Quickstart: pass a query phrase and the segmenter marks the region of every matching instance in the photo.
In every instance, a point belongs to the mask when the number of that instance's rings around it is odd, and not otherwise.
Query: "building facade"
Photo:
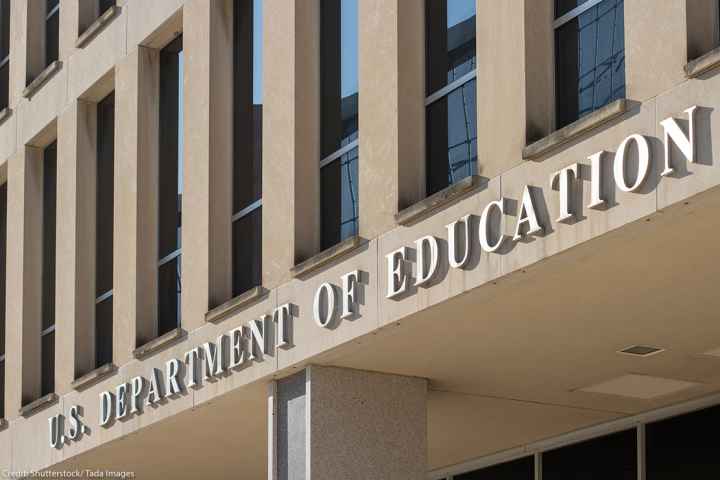
[[[714,478],[720,471],[714,426],[720,425],[720,275],[713,259],[720,253],[720,119],[720,6],[714,0],[0,0],[0,473],[7,478],[149,478],[522,480]]]

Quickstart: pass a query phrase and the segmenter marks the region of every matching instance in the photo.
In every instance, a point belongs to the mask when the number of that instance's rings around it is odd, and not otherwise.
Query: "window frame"
[[[55,359],[55,335],[57,320],[55,305],[57,294],[56,276],[57,270],[57,146],[57,139],[43,148],[42,160],[43,164],[42,170],[43,174],[42,203],[42,254],[41,263],[42,267],[41,282],[41,320],[40,343],[40,368],[41,374],[40,378],[41,396],[54,392],[56,368]],[[52,191],[55,197],[53,201],[52,229],[47,229],[50,220],[47,210],[48,203],[46,186],[50,185],[47,181],[48,153],[52,148],[54,152],[54,183]],[[48,353],[44,347],[44,339],[52,335],[52,352],[50,363],[52,368],[50,372],[45,372],[45,358]],[[52,316],[52,323],[46,327],[42,328],[45,323],[47,313],[44,309],[51,304]],[[49,390],[45,389],[44,379],[46,373],[50,374],[52,386]],[[47,258],[48,250],[52,245],[52,257],[51,262]],[[49,275],[46,270],[47,265],[52,265],[52,271]],[[51,293],[50,298],[46,298],[47,293]],[[51,292],[45,290],[50,288]]]
[[[336,227],[338,231],[338,238],[335,242],[325,237],[326,227],[325,222],[329,221],[328,215],[320,215],[320,237],[321,249],[329,248],[341,242],[358,234],[360,214],[359,207],[359,167],[360,157],[359,140],[360,136],[359,119],[359,87],[356,94],[358,98],[357,127],[351,134],[345,137],[342,126],[342,84],[337,85],[337,100],[340,111],[340,124],[337,128],[339,147],[323,156],[328,126],[322,116],[325,109],[324,101],[326,90],[323,84],[325,80],[328,59],[324,58],[329,53],[338,52],[337,64],[330,63],[330,67],[337,69],[337,80],[342,83],[342,66],[343,62],[342,39],[342,0],[328,0],[337,2],[337,13],[339,22],[336,26],[337,31],[324,32],[331,24],[326,17],[327,13],[323,11],[323,3],[320,4],[320,34],[321,38],[320,61],[320,86],[321,90],[320,111],[320,149],[321,157],[318,164],[318,169],[320,196],[320,208],[322,213],[326,211],[323,201],[323,169],[334,166],[338,161],[338,168],[342,171],[344,157],[357,149],[357,158],[353,160],[358,163],[358,178],[351,195],[353,202],[353,217],[343,222],[342,215],[342,179],[336,188],[340,194],[336,208],[338,214]],[[322,48],[323,43],[322,36],[326,33],[337,34],[337,43],[336,50],[327,51]],[[343,236],[342,230],[344,223],[353,222],[353,233]],[[356,53],[355,61],[359,63],[359,49]],[[359,11],[356,11],[355,21],[359,22]],[[354,137],[354,138],[343,145],[342,141]],[[358,70],[355,75],[360,75]]]
[[[238,225],[242,220],[258,211],[259,220],[262,224],[262,105],[262,85],[260,85],[259,103],[255,103],[256,88],[255,81],[257,68],[262,73],[263,60],[261,47],[259,59],[255,57],[257,41],[262,47],[262,20],[264,4],[262,0],[233,0],[233,37],[232,41],[233,55],[232,80],[233,88],[233,131],[231,173],[232,181],[230,229],[231,239],[230,251],[231,265],[231,288],[233,298],[244,293],[253,288],[262,284],[262,241],[257,245],[248,245],[252,255],[257,255],[257,265],[253,265],[251,285],[246,285],[238,277],[236,266],[236,253],[242,245],[240,240],[236,235],[242,236]],[[250,191],[254,194],[248,198],[238,198],[237,193],[248,186],[238,179],[238,171],[245,177],[250,177]],[[260,106],[260,119],[256,118],[254,109],[256,105]],[[255,24],[256,14],[260,16],[260,25]],[[260,139],[256,137],[259,125]],[[253,229],[252,234],[258,233]]]
[[[181,139],[183,135],[184,115],[184,89],[180,90],[182,88],[185,65],[183,36],[182,32],[159,50],[160,61],[159,72],[159,104],[158,108],[161,130],[158,139],[158,173],[157,182],[158,188],[157,213],[157,234],[158,256],[156,267],[157,289],[157,306],[156,311],[158,336],[173,330],[160,328],[174,323],[174,328],[179,328],[182,323],[181,307],[182,283],[181,271],[182,249],[182,188],[180,188],[184,181],[184,153],[180,148]],[[168,153],[163,148],[163,144],[166,140],[163,134],[163,116],[167,107],[163,102],[164,95],[162,91],[165,81],[163,77],[169,73],[173,73],[178,86],[177,95],[174,105],[176,116],[174,121],[177,125],[177,130],[175,138],[175,157],[177,176],[172,182],[180,191],[176,191],[177,201],[177,209],[174,213],[177,219],[176,230],[175,248],[160,257],[163,238],[162,226],[164,215],[171,215],[171,212],[163,212],[161,198],[162,190],[159,186],[163,183],[162,172],[164,163],[169,161],[167,157]],[[175,300],[176,304],[175,321],[171,322],[162,315],[161,287],[162,288],[163,267],[174,261],[176,262],[175,271]],[[177,69],[174,73],[163,69],[163,55],[173,54],[177,56]]]
[[[638,478],[644,478],[646,470],[645,439],[645,426],[666,420],[700,412],[704,410],[720,406],[720,393],[715,393],[698,399],[689,400],[682,403],[662,407],[645,412],[572,431],[544,440],[481,457],[429,472],[427,477],[431,480],[451,480],[456,476],[487,468],[534,455],[536,466],[541,465],[543,453],[552,450],[581,443],[634,428],[636,432],[636,451],[638,455]]]
[[[59,60],[59,56],[60,40],[59,36],[60,28],[60,19],[59,15],[60,7],[60,0],[49,12],[45,11],[44,26],[45,57],[44,61],[45,67],[49,66],[55,61]],[[50,38],[48,25],[50,21],[52,21],[54,16],[57,16],[58,28],[58,36],[53,40]],[[55,43],[55,50],[57,50],[57,56],[51,60],[49,56],[49,47],[54,40]]]
[[[95,295],[94,303],[95,311],[94,321],[95,329],[95,368],[100,367],[104,364],[112,363],[114,353],[111,346],[109,362],[100,362],[98,315],[99,306],[104,302],[109,301],[112,306],[113,294],[112,278],[114,269],[113,260],[115,246],[114,237],[114,183],[115,177],[114,173],[115,159],[114,129],[115,121],[115,98],[113,90],[96,104],[96,164],[96,174],[95,213],[96,217],[95,226],[95,236],[96,240],[95,249],[95,283],[94,287]],[[110,258],[110,288],[98,293],[98,282],[99,274],[98,267],[100,263],[98,256],[98,246],[100,234],[98,217],[109,214],[111,218],[110,225],[110,240],[112,247],[109,252]],[[101,205],[99,191],[101,167],[99,163],[106,161],[110,164],[108,170],[112,190],[109,205]],[[108,153],[107,149],[108,145],[103,143],[105,128],[109,128],[113,138],[111,148]],[[112,125],[105,124],[105,116],[106,112],[102,110],[108,107],[110,100],[112,104]],[[114,320],[111,312],[110,320],[111,330],[111,336]]]
[[[553,49],[553,63],[552,69],[553,81],[552,90],[554,98],[553,106],[554,112],[552,120],[553,129],[556,130],[571,124],[587,115],[598,110],[603,107],[594,108],[590,112],[584,115],[580,115],[581,110],[578,105],[578,117],[569,122],[563,124],[559,121],[560,117],[558,87],[558,70],[559,66],[558,59],[558,30],[570,22],[574,20],[592,8],[596,7],[606,0],[585,0],[580,4],[560,16],[557,16],[557,0],[553,0],[553,18],[552,27]],[[579,95],[579,89],[576,88],[575,95]],[[625,45],[623,41],[623,53],[625,50]],[[604,105],[611,104],[612,100]],[[594,68],[598,68],[597,62]],[[626,98],[626,92],[622,97]],[[625,23],[623,19],[623,29]]]

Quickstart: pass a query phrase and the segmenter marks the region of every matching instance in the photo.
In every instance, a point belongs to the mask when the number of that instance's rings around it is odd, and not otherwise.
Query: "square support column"
[[[422,199],[425,194],[425,27],[424,2],[415,0],[365,0],[358,2],[359,38],[359,189],[360,206],[359,231],[364,238],[373,238],[395,227],[395,213]],[[379,195],[373,192],[384,192]]]
[[[263,7],[263,168],[262,190],[263,194],[262,235],[263,254],[262,267],[262,283],[269,290],[290,279],[290,270],[298,260],[306,259],[320,250],[320,131],[319,0],[265,0]]]
[[[7,298],[14,300],[7,302],[6,364],[16,367],[6,369],[5,411],[8,419],[17,418],[19,409],[23,404],[39,398],[41,390],[40,339],[41,325],[41,310],[42,232],[42,169],[43,149],[27,146],[8,161],[7,274]]]
[[[184,134],[183,217],[183,289],[192,295],[182,295],[182,311],[183,327],[190,330],[203,325],[206,311],[230,299],[232,295],[231,246],[233,126],[233,2],[229,0],[212,1],[192,0],[185,3],[183,19],[185,66],[184,70],[185,92]]]
[[[74,221],[58,221],[57,226],[56,281],[57,295],[55,350],[56,356],[56,393],[62,394],[68,391],[73,380],[95,368],[95,209],[96,147],[96,104],[78,100],[61,115],[58,121],[58,166],[57,219],[74,219]]]
[[[131,360],[133,351],[138,345],[138,339],[145,341],[155,338],[157,331],[156,315],[157,309],[157,164],[159,116],[158,111],[159,55],[157,50],[140,46],[131,52],[116,67],[115,169],[114,244],[118,246],[114,251],[113,295],[114,353],[116,364],[121,365]]]
[[[299,373],[273,383],[269,397],[269,480],[364,480],[371,479],[420,480],[426,478],[427,450],[426,413],[427,383],[425,379],[331,367],[311,366]]]
[[[688,62],[686,1],[658,2],[654,0],[634,0],[624,2],[625,26],[625,38],[626,96],[631,100],[643,101],[658,95],[685,81],[684,65]]]

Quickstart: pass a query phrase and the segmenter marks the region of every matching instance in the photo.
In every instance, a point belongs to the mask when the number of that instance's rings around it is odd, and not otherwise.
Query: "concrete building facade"
[[[0,211],[1,382],[0,473],[11,479],[74,472],[139,478],[561,480],[574,478],[699,479],[720,471],[714,425],[720,424],[720,296],[716,294],[720,197],[720,8],[716,0],[0,0]]]

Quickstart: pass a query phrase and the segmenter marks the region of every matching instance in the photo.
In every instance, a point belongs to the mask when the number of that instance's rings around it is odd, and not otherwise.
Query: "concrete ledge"
[[[248,306],[253,304],[266,296],[269,291],[261,286],[257,286],[212,309],[205,314],[205,318],[206,322],[217,323]]]
[[[43,85],[55,75],[62,67],[62,63],[60,60],[56,60],[46,67],[31,83],[27,85],[22,94],[26,98],[31,98],[40,88]]]
[[[697,58],[687,63],[684,68],[687,77],[692,78],[696,77],[710,70],[720,66],[720,47],[718,47]]]
[[[525,147],[522,153],[523,159],[534,160],[552,151],[557,149],[587,132],[618,117],[627,112],[628,108],[628,101],[625,99],[618,99],[564,127],[551,133],[551,134]]]
[[[20,415],[24,417],[28,417],[39,411],[40,411],[58,402],[59,398],[56,393],[50,393],[20,408],[19,411]]]
[[[120,7],[113,5],[100,15],[78,38],[75,43],[75,48],[82,48],[110,22],[118,13],[120,11]]]
[[[113,363],[109,363],[95,369],[76,379],[71,383],[71,387],[76,390],[83,390],[95,384],[117,372],[117,368]]]
[[[188,333],[180,327],[178,327],[158,337],[147,342],[134,350],[133,353],[134,358],[138,359],[142,359],[184,338]]]
[[[303,277],[320,268],[346,255],[355,250],[363,243],[361,237],[354,235],[327,249],[305,260],[291,268],[292,275],[296,277]]]
[[[476,189],[483,184],[481,176],[474,175],[469,176],[426,198],[402,210],[395,215],[396,222],[401,225],[409,225],[429,216],[438,210],[450,204]]]
[[[0,124],[4,123],[12,114],[13,110],[9,107],[5,107],[4,109],[0,110]]]

